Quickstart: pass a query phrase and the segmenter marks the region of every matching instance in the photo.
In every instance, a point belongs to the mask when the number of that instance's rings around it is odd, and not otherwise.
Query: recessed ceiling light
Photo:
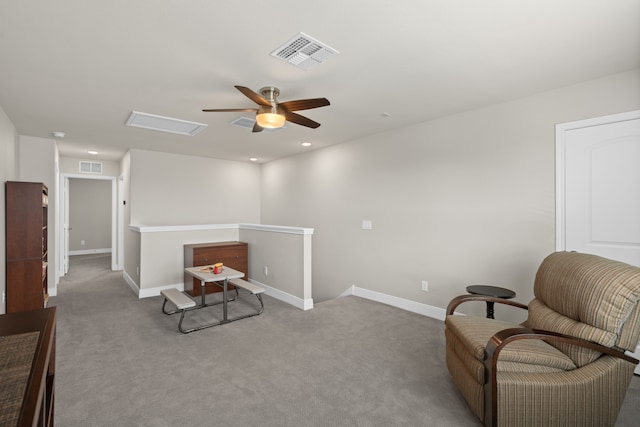
[[[53,137],[58,138],[64,138],[66,134],[64,133],[66,132],[58,131],[52,131],[51,133]]]
[[[96,155],[100,153],[99,152],[94,150],[88,150],[87,153],[92,155]]]
[[[259,159],[256,159],[258,158],[252,157],[248,159],[251,160],[249,161],[255,162]]]
[[[312,144],[309,142],[305,142],[307,141],[303,142],[300,144],[304,147],[310,147]]]

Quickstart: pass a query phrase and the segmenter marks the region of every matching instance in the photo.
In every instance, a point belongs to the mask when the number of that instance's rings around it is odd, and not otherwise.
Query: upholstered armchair
[[[473,411],[486,426],[610,426],[614,425],[638,360],[624,354],[625,350],[634,351],[640,337],[640,268],[593,255],[570,252],[556,252],[544,259],[537,272],[534,284],[534,298],[527,306],[513,301],[477,295],[462,295],[452,300],[448,306],[445,324],[447,366],[455,384]],[[456,307],[469,301],[487,301],[528,309],[527,319],[522,325],[512,324],[498,320],[455,314]]]

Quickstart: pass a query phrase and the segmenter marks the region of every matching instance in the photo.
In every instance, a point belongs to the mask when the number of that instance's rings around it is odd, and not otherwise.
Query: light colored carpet
[[[58,308],[56,399],[56,423],[57,427],[126,426],[259,426],[476,426],[480,425],[452,383],[444,362],[444,338],[442,322],[364,299],[347,297],[321,303],[309,311],[302,311],[265,296],[265,311],[262,315],[184,335],[177,332],[178,317],[161,314],[162,297],[137,299],[122,278],[122,272],[110,272],[109,256],[72,256],[70,272],[59,284],[58,296],[50,299]],[[634,377],[618,426],[636,425],[640,400],[640,378]],[[212,316],[221,307],[211,308]]]

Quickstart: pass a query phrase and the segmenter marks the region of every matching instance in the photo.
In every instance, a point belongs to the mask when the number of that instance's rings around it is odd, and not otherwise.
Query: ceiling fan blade
[[[286,111],[285,114],[286,120],[293,123],[311,128],[316,128],[320,126],[320,123],[314,121],[308,118],[298,114],[290,111]]]
[[[266,99],[262,96],[247,87],[235,85],[234,87],[237,89],[250,99],[259,105],[267,106],[271,106],[271,103]]]
[[[249,108],[245,109],[204,109],[201,111],[206,112],[257,112],[257,108]]]
[[[252,132],[254,133],[258,132],[262,132],[264,128],[263,128],[257,124],[259,123],[256,122],[253,127]]]
[[[326,106],[330,105],[329,99],[324,98],[316,98],[312,99],[308,99],[288,101],[277,104],[282,107],[288,111],[296,111],[317,108]]]

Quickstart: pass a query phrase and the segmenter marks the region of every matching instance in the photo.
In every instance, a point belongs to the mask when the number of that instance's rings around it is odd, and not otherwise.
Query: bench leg
[[[182,328],[182,324],[184,319],[186,310],[184,309],[182,309],[180,319],[178,325],[178,329],[181,333],[185,334],[193,331],[194,329],[189,330],[185,330]]]
[[[162,313],[169,315],[181,313],[180,318],[178,325],[178,329],[180,333],[186,334],[195,331],[219,325],[228,323],[233,321],[255,316],[261,314],[264,310],[264,304],[262,299],[261,294],[254,294],[260,303],[260,307],[258,311],[254,313],[241,316],[223,321],[217,322],[196,327],[188,329],[184,329],[182,326],[186,311],[196,309],[203,308],[199,306],[183,309],[176,309],[167,313],[166,308],[167,298],[164,298],[162,309]],[[236,299],[238,295],[238,290],[236,287],[236,297],[232,301]],[[219,302],[209,305],[215,305],[221,303]]]
[[[179,311],[176,309],[170,312],[167,312],[166,309],[166,305],[168,301],[168,300],[165,296],[162,307],[162,312],[167,315],[175,314]]]
[[[251,317],[259,315],[264,311],[264,304],[262,299],[261,294],[255,294],[255,295],[258,300],[260,304],[260,306],[259,310],[254,313],[244,315],[233,318],[228,319],[228,322],[234,321]]]
[[[256,296],[259,302],[260,302],[260,307],[261,305],[259,312],[255,314],[257,315],[261,314],[264,310],[264,304],[262,300],[261,294],[256,294]]]

